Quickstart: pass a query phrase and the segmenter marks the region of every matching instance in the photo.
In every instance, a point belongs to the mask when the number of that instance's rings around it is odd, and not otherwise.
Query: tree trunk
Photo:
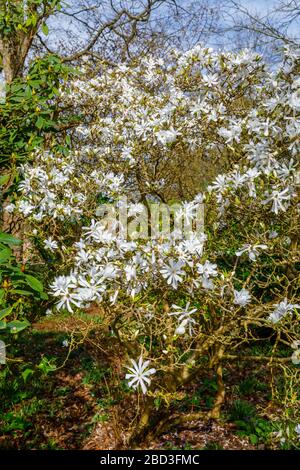
[[[139,422],[130,436],[128,444],[129,448],[136,448],[146,437],[148,433],[152,430],[154,425],[153,421],[150,420],[152,416],[158,424],[161,418],[161,413],[157,412],[154,414],[155,407],[154,404],[154,400],[151,396],[146,402]]]
[[[225,389],[223,379],[223,370],[221,362],[217,365],[216,371],[217,379],[217,393],[215,401],[212,409],[209,414],[210,417],[214,419],[218,419],[220,418],[221,408],[224,402],[225,398]]]
[[[30,48],[34,37],[36,33],[37,27],[26,32],[20,31],[15,32],[13,35],[9,35],[0,37],[0,54],[2,58],[2,63],[5,81],[8,85],[16,78],[22,76],[26,58],[28,54]]]
[[[18,56],[18,52],[16,49],[16,45],[14,39],[9,38],[4,40],[4,39],[0,40],[0,50],[2,57],[2,63],[4,75],[5,80],[7,84],[10,84],[20,73],[23,64],[20,63],[20,59]]]

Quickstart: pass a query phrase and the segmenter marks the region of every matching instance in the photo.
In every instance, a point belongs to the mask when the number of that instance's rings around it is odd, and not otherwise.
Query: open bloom
[[[234,290],[234,299],[233,303],[236,305],[243,306],[247,305],[251,300],[251,296],[248,290],[243,288],[241,291]]]
[[[173,143],[176,139],[177,137],[180,133],[173,128],[171,128],[167,130],[161,130],[156,132],[155,134],[159,142],[164,145]]]
[[[178,326],[175,331],[175,334],[180,335],[184,335],[186,332],[186,328],[188,328],[189,334],[191,336],[193,335],[195,331],[193,325],[197,323],[196,322],[193,318],[189,317],[185,317]]]
[[[184,220],[186,224],[190,224],[193,220],[194,219],[196,214],[197,206],[194,201],[190,202],[183,202],[180,209],[177,212],[175,216],[177,221],[181,221],[182,218]]]
[[[189,316],[190,316],[198,310],[195,308],[190,308],[190,302],[187,302],[186,306],[185,307],[181,307],[177,305],[173,304],[172,307],[173,309],[174,307],[174,311],[169,313],[170,317],[171,316],[173,315],[178,316],[178,320],[179,322],[183,319]]]
[[[48,249],[53,252],[54,250],[58,249],[58,243],[50,237],[48,239],[44,240],[44,246],[47,250]]]
[[[294,365],[299,365],[300,363],[300,349],[296,349],[298,350],[295,350],[291,357],[291,359]]]
[[[77,288],[76,287],[76,279],[72,276],[66,276],[62,275],[58,276],[50,286],[52,291],[52,295],[59,298],[59,302],[56,305],[58,309],[65,308],[71,313],[73,313],[72,304],[78,307],[80,306],[77,296],[73,289]]]
[[[202,287],[206,289],[212,289],[214,286],[213,281],[209,278],[212,277],[216,277],[218,273],[217,270],[217,265],[209,262],[207,259],[204,264],[200,264],[200,262],[197,266],[197,270],[200,275],[200,278],[202,282]]]
[[[186,274],[185,273],[181,268],[183,267],[184,263],[181,261],[174,262],[176,261],[170,259],[169,264],[165,264],[161,270],[160,271],[163,277],[167,280],[167,284],[172,285],[173,289],[177,289],[178,283],[182,281],[182,277]]]
[[[87,302],[91,301],[102,300],[102,295],[105,290],[105,286],[102,280],[95,277],[88,280],[84,276],[80,276],[78,280],[79,287],[77,290],[77,297],[79,301],[87,301]]]
[[[291,345],[292,348],[295,349],[300,349],[300,340],[294,340]]]
[[[147,390],[151,383],[149,376],[156,373],[156,369],[152,368],[148,369],[147,368],[151,361],[143,361],[142,355],[137,362],[131,358],[132,367],[127,366],[130,373],[127,373],[125,377],[129,381],[127,386],[137,389],[139,385],[142,390],[143,394],[146,394]]]
[[[281,211],[285,212],[286,210],[286,205],[283,204],[285,203],[286,204],[289,200],[290,202],[291,197],[289,188],[287,188],[281,191],[277,190],[273,190],[272,192],[266,200],[262,201],[263,204],[267,204],[272,201],[272,206],[271,211],[275,213],[276,215]]]
[[[252,261],[256,261],[256,258],[260,255],[259,250],[264,250],[268,248],[267,245],[263,244],[258,244],[254,245],[248,244],[244,244],[240,249],[236,251],[236,256],[240,257],[243,253],[248,253],[249,259]]]
[[[177,316],[179,324],[177,328],[176,329],[175,333],[180,335],[185,334],[186,330],[187,327],[189,331],[189,335],[192,336],[194,332],[194,330],[193,326],[197,322],[190,316],[196,312],[197,312],[197,308],[190,308],[190,302],[187,302],[186,306],[185,307],[181,307],[174,304],[173,303],[172,308],[174,308],[174,311],[169,313],[170,316]]]
[[[288,302],[288,301],[286,297],[283,301],[277,304],[274,304],[275,309],[270,315],[267,319],[273,323],[276,323],[282,319],[285,315],[289,314],[294,311],[294,309],[300,308],[300,305],[296,304],[292,304]]]
[[[137,275],[136,268],[134,265],[126,265],[124,269],[126,276],[126,280],[129,282],[135,279],[136,279]]]

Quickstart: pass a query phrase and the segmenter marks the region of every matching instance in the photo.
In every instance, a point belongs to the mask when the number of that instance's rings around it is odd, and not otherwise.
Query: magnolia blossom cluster
[[[297,156],[300,149],[299,139],[300,123],[298,118],[300,87],[298,64],[300,51],[288,49],[281,69],[276,72],[268,70],[259,56],[248,51],[237,54],[216,52],[209,48],[197,46],[186,53],[175,53],[168,60],[145,58],[133,66],[123,64],[113,68],[106,68],[88,82],[84,79],[75,81],[70,88],[71,92],[63,97],[71,103],[75,101],[77,107],[82,112],[93,110],[94,119],[77,128],[77,138],[88,145],[94,142],[102,155],[128,175],[140,187],[146,186],[149,193],[159,192],[179,184],[165,168],[166,160],[170,169],[174,162],[188,154],[201,155],[200,165],[209,160],[217,165],[225,158],[237,165],[232,171],[219,175],[210,187],[217,191],[218,199],[222,207],[228,203],[228,196],[232,191],[241,190],[253,199],[259,198],[259,203],[276,214],[286,210],[295,194],[294,183],[297,166]],[[260,180],[267,182],[264,186],[256,184]]]
[[[117,236],[104,226],[102,221],[96,222],[92,220],[91,225],[83,228],[83,237],[74,246],[74,270],[68,275],[62,275],[56,278],[51,287],[54,296],[59,298],[58,307],[73,311],[73,307],[86,307],[92,302],[108,301],[112,304],[117,303],[119,295],[135,299],[141,292],[158,288],[176,291],[181,288],[185,291],[191,293],[198,289],[210,290],[214,288],[213,280],[218,274],[216,265],[207,260],[203,260],[203,251],[206,238],[204,234],[194,234],[188,239],[170,239],[162,235],[158,239],[140,240],[128,240],[122,236],[122,232]]]
[[[188,155],[199,160],[199,169],[207,162],[211,162],[211,166],[224,167],[223,160],[228,161],[226,173],[219,174],[207,189],[214,192],[222,214],[236,194],[249,198],[248,204],[260,205],[261,209],[278,215],[286,211],[297,194],[296,188],[299,178],[297,157],[300,149],[299,97],[300,93],[299,50],[287,49],[282,67],[277,71],[269,71],[258,54],[247,51],[237,54],[226,52],[216,52],[209,48],[198,46],[185,53],[173,53],[168,60],[144,58],[133,65],[122,64],[113,68],[103,66],[99,73],[86,81],[87,70],[83,70],[84,78],[73,81],[62,96],[67,107],[86,116],[86,121],[76,127],[72,137],[78,148],[72,155],[53,155],[49,152],[36,156],[33,165],[25,165],[23,169],[24,179],[20,186],[23,196],[17,204],[17,210],[40,221],[47,216],[61,219],[82,216],[91,202],[91,195],[129,188],[137,200],[141,194],[159,198],[169,193],[178,197],[180,174],[176,169],[181,167]],[[14,205],[9,205],[8,210],[14,210]]]
[[[6,211],[19,213],[26,217],[30,217],[33,221],[40,222],[45,219],[49,219],[62,221],[67,220],[78,220],[86,214],[89,205],[96,206],[95,196],[108,197],[114,197],[123,191],[124,177],[109,171],[103,171],[103,162],[99,159],[95,165],[94,153],[88,148],[84,148],[82,152],[75,151],[70,155],[57,155],[47,151],[34,155],[34,165],[27,163],[20,168],[20,172],[23,178],[18,188],[23,196],[7,206]],[[54,244],[49,243],[49,248],[55,248],[55,241]]]
[[[63,270],[52,282],[51,291],[57,302],[57,308],[73,312],[75,308],[85,308],[92,303],[104,303],[113,307],[131,305],[133,310],[144,306],[147,295],[156,304],[166,298],[172,307],[164,311],[160,308],[152,327],[157,340],[162,337],[162,326],[171,322],[173,338],[185,349],[197,337],[198,341],[218,337],[211,328],[219,324],[217,331],[225,331],[224,344],[233,344],[251,322],[277,330],[296,318],[298,306],[297,274],[292,267],[300,260],[296,237],[299,230],[299,201],[300,102],[299,50],[287,48],[282,66],[276,71],[269,70],[258,55],[245,51],[237,54],[216,52],[208,48],[198,46],[185,53],[175,53],[167,60],[148,58],[135,63],[108,68],[103,66],[99,74],[89,80],[79,79],[70,84],[70,91],[62,96],[67,104],[90,117],[75,129],[74,137],[78,148],[72,156],[53,157],[48,152],[38,156],[34,164],[23,167],[24,179],[20,186],[22,196],[13,209],[34,220],[75,218],[79,222],[84,217],[88,219],[69,254],[73,269]],[[131,216],[140,211],[140,205],[165,198],[165,192],[181,186],[172,165],[184,165],[184,159],[192,154],[199,159],[199,168],[206,162],[223,168],[220,174],[208,181],[204,194],[190,197],[189,202],[181,202],[182,216],[189,218],[197,205],[205,201],[206,206],[205,233],[179,239],[174,235],[132,240],[126,239],[121,223],[116,236],[103,224],[95,202],[95,195],[105,195],[116,202],[121,194],[129,195],[127,211]],[[149,361],[143,362],[142,353],[139,360],[133,360],[127,376],[130,386],[147,391],[154,368],[148,369]],[[48,233],[43,240],[45,248],[54,251],[63,243]],[[131,320],[138,334],[152,320],[147,309],[143,324],[132,315]],[[296,325],[291,331],[291,338],[298,342],[299,329]],[[295,364],[299,350],[298,345],[292,358]]]
[[[292,315],[292,314],[296,309],[300,309],[300,304],[293,304],[289,302],[288,301],[286,297],[284,300],[279,303],[274,305],[275,308],[270,315],[268,319],[274,324],[279,322],[285,317],[288,315]]]

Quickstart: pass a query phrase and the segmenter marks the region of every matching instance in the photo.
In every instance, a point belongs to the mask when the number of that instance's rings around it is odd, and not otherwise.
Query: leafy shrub
[[[22,242],[9,234],[2,232],[0,234],[0,331],[0,333],[8,331],[13,334],[17,334],[29,326],[29,322],[26,318],[26,314],[32,314],[31,310],[34,305],[48,299],[47,295],[44,291],[42,282],[34,276],[20,263],[18,263],[12,249],[12,246],[19,246]]]

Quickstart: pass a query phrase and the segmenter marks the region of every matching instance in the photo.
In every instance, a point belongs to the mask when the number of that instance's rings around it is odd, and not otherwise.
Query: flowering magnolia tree
[[[49,288],[57,310],[67,310],[71,315],[92,305],[99,305],[99,315],[118,341],[124,353],[124,378],[132,389],[144,398],[139,400],[140,414],[131,440],[136,440],[153,428],[157,421],[166,422],[165,413],[172,400],[179,399],[181,387],[211,370],[216,372],[218,388],[210,416],[218,419],[225,394],[221,365],[228,361],[266,361],[274,378],[283,371],[296,382],[299,378],[300,350],[299,307],[299,170],[300,50],[286,49],[283,63],[277,71],[269,70],[260,57],[247,51],[238,54],[217,52],[198,46],[185,53],[172,53],[168,60],[149,59],[113,68],[100,64],[97,74],[86,67],[81,78],[69,84],[69,89],[61,95],[62,107],[80,113],[83,122],[69,133],[74,151],[66,156],[54,154],[49,150],[35,155],[35,163],[23,166],[19,194],[6,209],[27,217],[32,244],[48,253],[61,270],[51,281]],[[177,206],[170,232],[145,230],[140,237],[139,216],[145,210],[149,214],[153,205],[160,203],[166,208],[176,200]],[[108,224],[102,210],[110,205],[126,216],[112,218]],[[251,344],[269,339],[264,355],[251,353]],[[194,230],[195,216],[204,205],[204,230]],[[177,220],[188,222],[191,230],[183,234],[178,232]],[[128,220],[136,230],[127,231]],[[283,358],[282,345],[290,352]]]

